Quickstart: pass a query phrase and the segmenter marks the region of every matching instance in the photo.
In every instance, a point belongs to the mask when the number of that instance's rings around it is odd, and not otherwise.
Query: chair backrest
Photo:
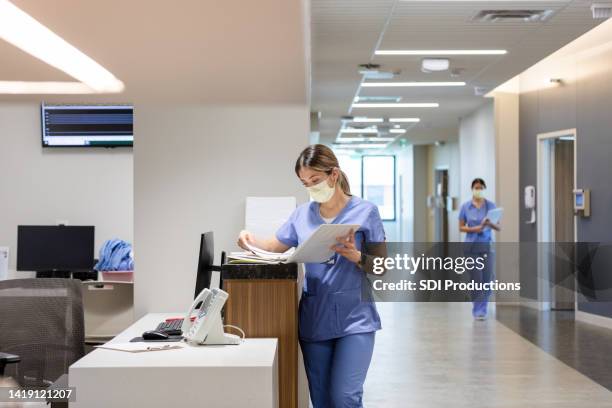
[[[19,279],[0,281],[0,351],[18,355],[22,358],[20,363],[7,366],[5,375],[14,377],[22,386],[48,386],[63,374],[67,373],[70,365],[84,355],[84,327],[83,306],[80,281],[71,279],[40,278],[36,279]]]

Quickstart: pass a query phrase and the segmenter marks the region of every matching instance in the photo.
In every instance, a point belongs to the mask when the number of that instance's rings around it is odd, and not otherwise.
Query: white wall
[[[215,235],[215,258],[218,263],[221,250],[232,251],[237,249],[235,241],[244,224],[245,196],[296,196],[299,202],[305,202],[307,195],[294,173],[294,163],[301,150],[308,144],[309,122],[309,109],[305,106],[214,106],[198,105],[168,106],[148,105],[138,106],[135,125],[135,261],[138,268],[135,285],[135,302],[136,318],[147,312],[166,311],[184,311],[189,305],[194,291],[200,233],[211,230]]]
[[[519,189],[519,94],[507,93],[494,93],[494,99],[496,162],[496,194],[495,199],[498,206],[504,208],[504,217],[503,228],[497,235],[497,242],[519,242],[520,210],[519,206],[523,196]]]
[[[460,202],[463,203],[471,198],[471,183],[473,179],[478,177],[484,179],[487,185],[486,196],[489,200],[496,201],[496,160],[495,137],[494,108],[492,100],[487,100],[481,107],[471,114],[461,119],[459,128],[460,174]]]
[[[10,246],[9,277],[31,277],[31,273],[15,272],[16,259],[17,225],[30,224],[55,224],[59,221],[66,221],[71,225],[94,225],[96,229],[96,252],[106,239],[117,237],[132,242],[133,238],[133,172],[132,149],[88,149],[80,148],[42,149],[41,141],[40,105],[36,103],[0,103],[0,204],[0,246]]]

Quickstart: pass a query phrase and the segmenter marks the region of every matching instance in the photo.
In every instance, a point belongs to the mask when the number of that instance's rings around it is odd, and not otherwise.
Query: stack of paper
[[[276,264],[284,262],[288,260],[295,250],[295,248],[291,248],[283,253],[277,253],[266,251],[248,244],[249,251],[241,252],[233,252],[229,254],[230,263],[257,263]]]

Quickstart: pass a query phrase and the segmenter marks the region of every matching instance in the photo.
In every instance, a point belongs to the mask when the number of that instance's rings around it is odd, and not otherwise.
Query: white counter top
[[[277,371],[277,339],[246,339],[241,345],[195,346],[184,343],[182,349],[134,353],[104,349],[96,349],[72,365],[69,371],[69,385],[76,387],[76,403],[70,403],[70,407],[128,407],[137,406],[158,407],[179,406],[183,407],[198,406],[231,407],[239,406],[260,407],[276,407],[278,403]],[[164,318],[181,316],[181,313],[156,313],[147,315],[113,339],[110,343],[126,343],[148,330],[153,330]],[[155,346],[166,344],[178,344],[170,342],[154,342]]]

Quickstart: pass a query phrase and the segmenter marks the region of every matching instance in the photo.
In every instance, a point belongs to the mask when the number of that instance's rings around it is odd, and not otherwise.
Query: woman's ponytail
[[[347,177],[345,173],[340,169],[339,168],[340,177],[339,175],[339,180],[338,180],[340,187],[344,193],[345,194],[349,196],[351,195],[350,189],[350,185]]]

